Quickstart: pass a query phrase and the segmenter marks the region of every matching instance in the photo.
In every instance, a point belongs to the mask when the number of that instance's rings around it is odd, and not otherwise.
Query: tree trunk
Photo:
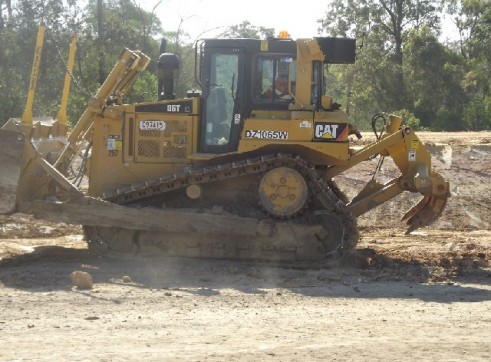
[[[103,47],[104,42],[103,15],[103,0],[98,0],[97,5],[98,29],[98,41],[99,63],[99,82],[102,86],[106,78],[105,69],[105,62],[104,45]]]
[[[406,101],[403,71],[403,53],[402,49],[403,41],[403,28],[402,24],[405,16],[404,13],[404,0],[394,0],[392,1],[381,1],[382,6],[389,16],[390,22],[390,31],[394,39],[394,44],[395,48],[394,53],[394,60],[396,67],[395,75],[397,84],[399,91],[395,95],[394,101],[396,109],[403,109]]]

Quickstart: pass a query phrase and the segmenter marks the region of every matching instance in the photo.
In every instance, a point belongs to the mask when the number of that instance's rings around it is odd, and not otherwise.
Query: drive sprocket
[[[297,171],[288,167],[277,167],[265,173],[260,182],[259,187],[259,197],[262,207],[271,215],[281,218],[290,218],[302,212],[308,202],[309,192],[307,183],[302,175]]]

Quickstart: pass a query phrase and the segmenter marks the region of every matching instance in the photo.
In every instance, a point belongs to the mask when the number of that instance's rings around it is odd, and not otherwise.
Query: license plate
[[[140,130],[151,130],[164,131],[166,127],[166,125],[165,121],[149,120],[142,120],[144,121],[140,121],[140,125],[139,126]]]

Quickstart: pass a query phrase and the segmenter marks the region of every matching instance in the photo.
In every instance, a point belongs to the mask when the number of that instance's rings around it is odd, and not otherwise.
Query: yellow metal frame
[[[95,116],[102,113],[105,108],[106,102],[109,96],[113,96],[121,103],[123,96],[132,85],[138,73],[146,68],[150,62],[150,58],[141,52],[124,49],[119,58],[116,64],[105,81],[101,86],[95,96],[91,101],[67,139],[67,143],[54,164],[55,167],[63,173],[66,171],[73,157],[79,150],[82,145],[82,141],[92,139],[91,133]],[[114,117],[121,117],[123,113],[118,113],[118,108],[114,108]],[[112,115],[108,114],[109,118]]]
[[[51,133],[56,136],[66,135],[67,127],[67,107],[69,94],[70,90],[73,67],[74,67],[76,49],[77,47],[77,39],[76,35],[72,35],[67,65],[67,69],[65,74],[64,83],[60,105],[60,108],[56,118],[56,129]]]
[[[25,134],[30,134],[33,124],[33,117],[32,110],[34,101],[37,82],[40,66],[42,51],[44,42],[45,26],[40,24],[38,31],[35,50],[33,63],[31,73],[29,86],[28,90],[26,103],[22,118],[22,128],[29,132]]]

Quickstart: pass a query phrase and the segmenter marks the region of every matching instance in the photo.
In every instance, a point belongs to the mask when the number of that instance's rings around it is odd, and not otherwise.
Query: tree
[[[463,77],[463,71],[461,58],[444,47],[427,27],[423,27],[419,30],[413,30],[408,33],[407,39],[404,49],[405,64],[404,69],[405,77],[407,82],[408,96],[411,100],[413,112],[422,121],[422,126],[435,129],[460,130],[467,129],[467,124],[462,121],[462,111],[465,105],[466,98],[460,82]]]
[[[274,37],[274,29],[270,28],[266,28],[261,26],[256,26],[252,25],[249,21],[244,21],[237,25],[233,25],[228,29],[221,35],[226,38],[243,38],[262,39],[266,39],[270,37]]]
[[[180,60],[180,67],[176,84],[175,83],[177,96],[185,96],[188,90],[197,89],[198,85],[195,79],[195,51],[194,46],[197,40],[193,40],[191,44],[185,42],[189,40],[189,35],[184,29],[185,25],[189,18],[181,18],[178,26],[176,30],[171,32],[167,32],[163,34],[168,41],[168,51],[177,55]],[[273,36],[274,30],[259,26],[253,26],[249,21],[245,21],[240,24],[231,26],[221,33],[218,37],[233,38],[245,38],[264,39]],[[211,30],[209,29],[203,32],[205,33]]]
[[[47,28],[44,44],[39,75],[38,88],[44,91],[37,91],[34,106],[34,114],[41,115],[49,115],[56,114],[62,87],[65,67],[59,54],[67,55],[70,38],[69,22],[75,1],[52,0],[48,1],[35,0],[31,1],[23,0],[9,2],[10,10],[10,15],[6,18],[5,27],[0,30],[0,72],[5,75],[0,80],[0,114],[2,123],[12,117],[21,117],[24,106],[32,64],[32,56],[37,35],[38,24],[44,23]],[[65,44],[60,44],[60,39],[66,39],[66,50],[64,54]]]
[[[97,77],[98,54],[96,44],[98,40],[97,33],[97,11],[96,0],[90,0],[85,8],[80,8],[79,2],[72,0],[13,0],[6,5],[5,1],[0,2],[1,16],[4,26],[0,30],[0,70],[5,76],[0,79],[0,125],[12,117],[21,117],[25,101],[32,63],[32,58],[38,25],[43,22],[47,27],[39,75],[38,87],[33,112],[36,116],[57,115],[66,67],[64,63],[67,58],[71,33],[78,34],[77,58],[68,107],[68,114],[71,122],[75,122],[86,107],[90,99],[90,93],[95,93],[99,85]],[[106,10],[104,14],[103,52],[106,60],[105,74],[109,72],[124,47],[132,49],[143,49],[155,60],[158,55],[158,42],[153,38],[162,31],[160,22],[154,13],[145,12],[132,0],[110,0],[104,2]],[[129,94],[128,100],[156,100],[156,63],[152,62],[149,67],[149,72],[145,72],[136,83],[137,91]]]
[[[330,93],[345,105],[356,125],[368,127],[371,115],[382,110],[412,114],[411,119],[420,119],[423,126],[438,129],[483,129],[491,127],[491,73],[490,69],[491,49],[491,8],[488,0],[447,0],[445,8],[457,24],[461,36],[458,42],[443,44],[438,41],[440,0],[334,0],[329,3],[328,11],[319,22],[325,35],[357,37],[359,46],[356,65],[331,65],[326,76]],[[154,60],[159,57],[159,38],[163,36],[168,39],[168,51],[177,54],[181,61],[176,88],[177,95],[183,97],[189,89],[196,88],[194,77],[194,42],[184,28],[188,19],[182,19],[177,29],[164,33],[155,12],[164,0],[155,0],[151,11],[143,10],[138,0],[104,0],[101,21],[105,30],[98,35],[97,0],[89,0],[81,7],[81,2],[74,0],[0,0],[0,71],[3,76],[0,80],[0,125],[10,118],[22,116],[32,63],[32,58],[38,25],[45,22],[47,29],[34,109],[34,115],[56,115],[62,88],[71,34],[78,34],[77,58],[68,107],[69,120],[76,121],[100,85],[98,81],[100,52],[105,56],[104,73],[108,74],[123,48],[141,49]],[[125,101],[148,101],[157,99],[156,61],[152,60],[146,72],[139,76],[133,89],[128,94]],[[274,35],[274,30],[244,22],[226,28],[220,36],[265,39]]]
[[[489,0],[451,0],[447,5],[447,10],[451,15],[459,33],[459,39],[458,41],[461,54],[466,59],[472,58],[484,53],[488,56],[488,60],[491,55],[491,41],[490,37],[491,29],[491,10]]]
[[[491,8],[488,0],[465,0],[459,1],[455,0],[449,2],[447,9],[452,16],[459,31],[459,35],[458,48],[465,61],[465,70],[466,74],[463,77],[462,84],[468,100],[468,104],[465,108],[464,115],[465,120],[472,128],[477,130],[491,127],[491,98],[490,94],[491,84]]]
[[[381,74],[387,83],[379,85],[386,89],[391,96],[391,109],[403,109],[407,101],[404,86],[403,59],[403,46],[409,28],[418,28],[425,25],[437,31],[439,27],[438,13],[439,7],[437,1],[421,0],[380,0],[350,1],[336,0],[329,5],[324,18],[320,19],[321,29],[328,34],[334,36],[342,36],[360,38],[365,36],[365,44],[371,48],[369,52],[381,62],[388,60],[390,64],[388,70],[391,74],[390,78],[384,75],[388,73]]]
[[[103,31],[99,33],[99,14],[98,0],[90,0],[84,11],[84,25],[80,30],[81,40],[78,52],[79,65],[77,70],[84,87],[90,92],[94,93],[100,85],[95,75],[100,73],[98,67],[99,61],[103,56],[104,62],[103,74],[107,75],[115,64],[123,48],[142,50],[153,59],[157,59],[159,44],[154,37],[162,31],[160,21],[154,13],[160,2],[157,2],[152,12],[146,12],[134,0],[106,0],[103,4],[102,17]],[[146,71],[139,76],[133,88],[127,93],[126,101],[130,102],[155,100],[157,96],[156,62],[151,62]],[[88,102],[84,93],[83,98],[76,101],[81,107]]]
[[[0,0],[0,30],[4,28],[5,26],[5,17],[7,20],[12,17],[12,4],[11,0]]]

